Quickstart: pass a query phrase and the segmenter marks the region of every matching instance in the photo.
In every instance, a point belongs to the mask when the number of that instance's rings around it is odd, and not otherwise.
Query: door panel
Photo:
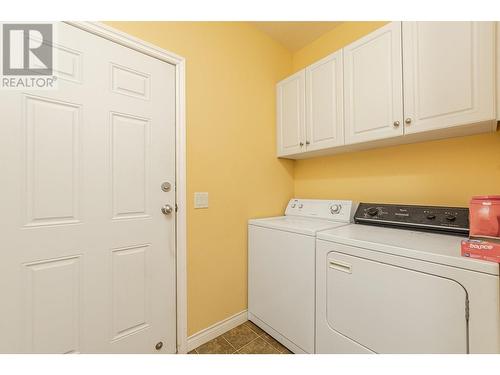
[[[307,132],[306,141],[306,145],[307,151],[312,151],[344,144],[343,97],[343,71],[342,50],[341,50],[324,59],[306,68],[306,128]]]
[[[149,258],[150,246],[146,245],[112,250],[112,276],[113,320],[112,324],[113,330],[113,341],[125,336],[139,331],[148,328],[150,323],[150,292],[151,286],[147,276],[151,271]]]
[[[401,27],[401,22],[393,22],[385,26],[344,48],[344,77],[345,109],[345,143],[350,144],[398,136],[403,134],[402,120],[403,116],[402,89]]]
[[[129,96],[141,98],[147,100],[150,98],[150,78],[148,74],[143,72],[133,70],[129,68],[112,63],[111,66],[112,71],[111,76],[111,85],[114,92]]]
[[[408,134],[495,119],[494,101],[494,24],[490,22],[403,22],[404,85],[405,113],[405,133]]]
[[[57,89],[41,91],[0,91],[1,124],[0,131],[0,169],[5,178],[0,203],[4,211],[0,218],[5,247],[0,260],[0,293],[3,297],[2,318],[0,322],[0,352],[85,353],[154,353],[156,342],[163,342],[161,353],[174,353],[176,349],[175,304],[175,216],[164,216],[159,209],[166,203],[175,205],[175,191],[163,192],[159,186],[167,180],[175,187],[175,67],[66,24],[58,24],[55,74],[59,77]]]
[[[298,153],[304,151],[305,141],[305,71],[302,70],[277,84],[277,128],[278,156],[284,156]]]
[[[127,115],[111,113],[111,136],[112,140],[111,149],[112,191],[113,219],[136,217],[149,217],[147,201],[149,200],[148,177],[150,173],[151,153],[150,124],[148,119],[139,118]]]
[[[79,353],[81,318],[80,314],[81,304],[81,267],[80,256],[48,260],[24,265],[24,278],[25,298],[24,311],[26,324],[26,341],[30,343],[29,351],[33,353]]]
[[[462,286],[453,280],[378,262],[334,252],[330,252],[327,257],[328,265],[326,281],[327,285],[327,321],[332,329],[377,353],[467,353],[467,325],[465,315],[466,291]]]
[[[80,202],[79,191],[80,182],[79,167],[79,160],[81,156],[80,143],[81,121],[81,109],[79,105],[36,96],[24,95],[25,122],[26,188],[26,212],[27,216],[26,225],[33,226],[74,223],[79,221],[78,216]],[[57,174],[50,173],[57,169]],[[50,199],[57,195],[57,200]]]

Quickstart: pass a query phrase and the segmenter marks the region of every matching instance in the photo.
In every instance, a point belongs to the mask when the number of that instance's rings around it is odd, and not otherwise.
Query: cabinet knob
[[[306,141],[306,145],[309,145],[310,143],[310,141]]]
[[[305,143],[301,142],[299,143],[300,147],[304,146],[304,144]]]
[[[400,125],[400,121],[394,121],[393,126],[395,127],[399,127]]]
[[[407,125],[411,124],[412,120],[411,118],[406,118],[405,120],[405,124],[407,124]]]

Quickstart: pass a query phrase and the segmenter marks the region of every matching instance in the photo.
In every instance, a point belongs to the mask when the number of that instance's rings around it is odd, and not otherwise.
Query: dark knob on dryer
[[[374,207],[372,207],[368,209],[367,212],[370,216],[376,216],[378,213],[380,211],[376,208]]]

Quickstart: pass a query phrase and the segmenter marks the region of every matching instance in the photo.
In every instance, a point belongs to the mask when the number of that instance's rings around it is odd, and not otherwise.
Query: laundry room
[[[243,9],[188,0],[169,9],[146,0],[143,6],[126,1],[120,12],[96,2],[80,14],[56,0],[50,10],[32,1],[26,13],[13,6],[0,24],[0,119],[0,170],[3,177],[0,222],[5,245],[0,259],[0,360],[15,367],[25,356],[35,361],[70,353],[93,369],[92,354],[99,354],[111,372],[120,353],[131,371],[158,353],[158,371],[185,365],[200,371],[234,361],[249,363],[248,371],[261,364],[292,366],[328,366],[335,358],[342,368],[385,359],[403,364],[415,357],[465,369],[491,353],[483,366],[500,366],[500,33],[500,14],[487,6],[450,10],[433,4],[388,12],[391,1],[384,7],[356,0],[340,7],[314,0],[307,11],[293,1],[285,12],[275,0],[263,6],[248,2]]]

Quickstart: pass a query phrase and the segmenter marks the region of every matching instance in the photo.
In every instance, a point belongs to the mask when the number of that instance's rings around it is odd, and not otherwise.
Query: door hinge
[[[465,304],[465,317],[467,322],[469,321],[470,315],[470,308],[469,301],[468,297],[466,297]]]
[[[176,202],[175,207],[175,211],[178,212],[178,206]]]

